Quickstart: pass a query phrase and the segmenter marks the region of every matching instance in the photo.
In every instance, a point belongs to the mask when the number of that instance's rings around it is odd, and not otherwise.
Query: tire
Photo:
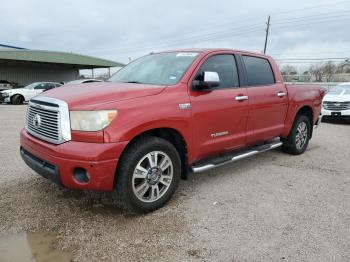
[[[282,150],[287,153],[294,155],[299,155],[305,152],[306,149],[308,145],[311,135],[311,129],[312,127],[311,122],[308,116],[304,115],[297,115],[290,133],[287,138],[283,139],[282,142],[283,140]]]
[[[11,97],[11,103],[14,105],[18,105],[22,104],[24,100],[22,96],[20,95],[15,95]]]
[[[160,208],[168,202],[177,188],[181,175],[181,162],[179,154],[175,147],[165,139],[148,136],[136,139],[126,150],[120,158],[116,174],[116,181],[113,196],[117,202],[122,208],[135,213],[147,213]],[[160,167],[165,168],[163,171]]]

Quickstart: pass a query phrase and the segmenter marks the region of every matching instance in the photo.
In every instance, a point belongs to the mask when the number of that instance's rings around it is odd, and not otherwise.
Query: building
[[[36,50],[31,50],[23,48],[5,45],[0,45],[0,80],[4,80],[16,83],[20,86],[26,85],[35,82],[44,81],[61,82],[65,82],[77,79],[79,78],[79,70],[86,69],[91,69],[93,74],[93,70],[97,68],[107,68],[109,73],[111,67],[122,67],[124,64],[108,60],[78,54],[63,52]]]

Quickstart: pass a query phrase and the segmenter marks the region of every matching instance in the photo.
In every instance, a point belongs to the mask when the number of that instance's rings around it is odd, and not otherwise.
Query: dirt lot
[[[19,131],[24,124],[25,106],[14,106],[0,105],[0,247],[1,261],[23,261],[31,259],[61,261],[72,259],[76,261],[142,261],[146,260],[159,261],[350,261],[350,124],[324,123],[315,133],[306,153],[297,157],[284,154],[276,150],[201,174],[191,174],[189,180],[181,182],[179,189],[171,202],[164,208],[148,215],[130,215],[115,207],[107,194],[66,190],[60,190],[25,166],[19,155]]]

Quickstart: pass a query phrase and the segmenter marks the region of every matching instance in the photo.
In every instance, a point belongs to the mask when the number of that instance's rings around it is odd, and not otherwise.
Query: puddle
[[[71,261],[72,255],[69,251],[63,251],[55,249],[55,245],[58,241],[57,234],[50,232],[35,232],[33,233],[23,233],[15,235],[0,237],[0,260],[4,262],[25,262],[29,261],[32,262],[34,261],[39,262],[43,261],[52,262],[61,261],[59,262]]]

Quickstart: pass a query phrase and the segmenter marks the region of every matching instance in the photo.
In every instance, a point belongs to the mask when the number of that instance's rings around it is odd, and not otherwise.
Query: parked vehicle
[[[350,82],[348,83],[344,83],[337,86],[331,89],[325,96],[323,100],[322,113],[323,119],[345,119],[350,120]]]
[[[61,86],[61,84],[52,82],[36,82],[24,87],[24,88],[11,89],[5,90],[0,93],[0,96],[5,103],[10,103],[16,105],[18,105],[28,101],[35,96],[45,91]]]
[[[0,92],[5,90],[13,88],[13,85],[8,81],[4,80],[0,80]]]
[[[100,82],[104,82],[103,80],[95,79],[77,79],[79,80],[74,80],[67,83],[65,84],[82,84],[89,83]]]
[[[57,90],[51,90],[31,100],[28,109],[26,128],[21,131],[21,155],[27,165],[43,176],[66,188],[110,191],[124,208],[136,212],[149,212],[161,207],[169,200],[177,188],[180,178],[187,178],[188,171],[200,172],[282,146],[283,151],[294,155],[303,154],[313,133],[313,126],[318,124],[324,90],[314,85],[294,86],[285,84],[273,58],[261,54],[232,50],[199,50],[195,49],[150,54],[131,63],[112,76],[107,83],[63,86]]]

